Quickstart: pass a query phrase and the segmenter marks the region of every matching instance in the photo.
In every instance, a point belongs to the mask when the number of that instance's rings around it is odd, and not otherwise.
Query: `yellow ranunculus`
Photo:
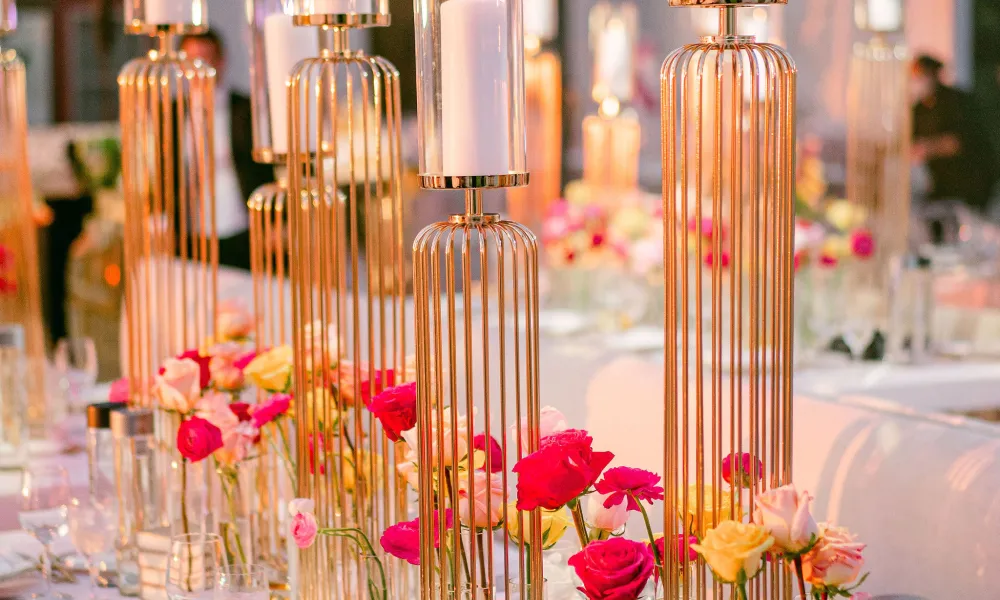
[[[541,509],[542,549],[550,549],[561,539],[572,523],[572,518],[568,509],[564,507],[554,511]],[[510,502],[507,507],[506,526],[512,540],[516,543],[520,539],[521,533],[516,502]],[[522,516],[526,528],[530,528],[530,513],[524,512]]]
[[[286,392],[290,386],[292,371],[292,350],[290,346],[281,346],[258,355],[245,369],[244,373],[245,377],[262,389],[271,393],[279,393]]]
[[[761,527],[751,524],[745,524],[734,521],[724,521],[714,528],[709,530],[701,542],[691,547],[702,555],[719,580],[731,584],[749,580],[755,577],[761,569],[763,553],[773,545],[774,539]]]
[[[695,484],[688,486],[688,499],[686,513],[678,514],[685,524],[686,531],[692,535],[701,536],[716,523],[731,519],[741,520],[742,516],[742,507],[736,504],[733,511],[734,502],[730,491],[716,490],[712,485],[707,485],[701,488]],[[701,518],[698,517],[698,506],[699,496],[702,502],[702,511]],[[682,505],[682,498],[678,498],[678,506]],[[713,505],[713,495],[715,503]]]

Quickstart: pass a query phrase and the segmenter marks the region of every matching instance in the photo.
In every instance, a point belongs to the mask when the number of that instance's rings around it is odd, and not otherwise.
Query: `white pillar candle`
[[[867,4],[868,24],[868,29],[875,31],[896,31],[902,29],[902,4],[901,0],[868,0]]]
[[[613,18],[608,21],[606,26],[599,35],[595,60],[595,91],[599,96],[603,92],[603,97],[612,96],[620,100],[629,100],[632,95],[633,73],[633,48],[626,25],[620,18]]]
[[[186,24],[191,24],[195,13],[195,0],[145,0],[144,20],[146,24],[155,25]],[[202,13],[199,3],[198,15]]]
[[[288,153],[288,125],[289,121],[287,84],[289,76],[296,64],[305,59],[319,56],[319,46],[316,30],[312,28],[294,27],[291,16],[279,13],[266,17],[264,24],[264,40],[272,140],[272,150],[278,154]]]
[[[552,40],[558,33],[558,8],[555,0],[523,0],[523,29],[526,37],[532,36],[541,40]]]
[[[510,90],[508,62],[507,0],[449,0],[441,4],[441,24],[443,163],[444,174],[451,176],[494,175],[507,174],[510,170],[508,101]]]
[[[312,5],[312,14],[320,15],[333,14],[347,14],[351,13],[364,14],[372,14],[376,12],[373,8],[373,0],[313,0]]]

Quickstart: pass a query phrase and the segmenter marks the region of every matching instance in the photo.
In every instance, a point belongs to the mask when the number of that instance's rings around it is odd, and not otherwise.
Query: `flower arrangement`
[[[838,200],[830,203],[820,220],[798,219],[795,228],[795,263],[796,269],[811,265],[827,270],[854,263],[866,263],[875,255],[876,245],[872,232],[865,227],[866,217],[864,209],[844,200]]]

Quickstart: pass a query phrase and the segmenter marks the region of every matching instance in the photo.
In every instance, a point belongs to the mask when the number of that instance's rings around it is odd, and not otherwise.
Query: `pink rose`
[[[820,533],[818,526],[810,512],[810,504],[812,497],[806,492],[799,493],[793,485],[788,485],[759,494],[756,499],[756,509],[754,521],[775,539],[774,546],[783,553],[790,555],[799,554],[808,548],[818,537]]]
[[[318,534],[318,525],[315,516],[312,512],[301,511],[293,515],[290,528],[290,532],[297,546],[301,549],[306,549],[312,546]]]
[[[862,553],[866,545],[856,542],[856,537],[847,530],[824,523],[820,525],[820,540],[812,551],[803,556],[803,576],[810,585],[838,588],[843,588],[850,585],[858,579],[865,562]]]
[[[180,454],[186,459],[195,463],[205,459],[223,446],[222,432],[208,421],[198,417],[193,417],[181,423],[177,436],[177,447]]]
[[[235,300],[227,300],[219,303],[216,312],[216,319],[218,334],[223,340],[241,340],[247,338],[254,330],[253,315],[242,302]]]
[[[266,402],[251,408],[251,415],[255,427],[260,428],[287,413],[290,407],[292,398],[289,394],[274,394]]]
[[[223,434],[223,447],[216,451],[216,458],[222,465],[233,466],[242,461],[249,455],[250,449],[259,437],[259,431],[249,421],[238,423],[236,427]]]
[[[861,259],[867,259],[872,257],[875,252],[875,242],[872,233],[866,229],[859,229],[852,234],[851,239],[851,248],[854,256]]]
[[[604,531],[613,532],[623,528],[629,519],[628,502],[623,498],[617,505],[605,506],[607,500],[612,494],[598,494],[587,496],[587,521],[592,527]]]
[[[583,584],[579,589],[590,600],[631,600],[639,598],[655,568],[653,553],[648,544],[615,537],[607,540],[590,543],[581,551],[570,558],[567,564],[573,568]]]
[[[186,358],[182,359],[167,359],[159,374],[155,377],[154,394],[163,409],[184,414],[191,413],[201,396],[202,387],[199,383],[201,375],[201,370],[199,364],[193,360]]]
[[[236,391],[242,388],[244,384],[244,376],[243,369],[237,367],[235,363],[246,355],[237,343],[230,342],[216,346],[213,350],[209,365],[212,381],[217,388],[226,391]]]
[[[468,472],[460,474],[458,480],[458,487],[455,501],[460,520],[465,525],[482,529],[491,529],[497,527],[503,519],[505,513],[504,490],[502,473],[494,473],[488,476],[484,471],[477,470],[472,472],[471,478]]]
[[[203,389],[208,388],[211,380],[211,375],[210,366],[211,356],[202,354],[197,350],[188,350],[177,357],[178,360],[190,359],[199,365],[200,373],[199,386]],[[161,367],[161,373],[164,371]]]
[[[614,456],[611,452],[594,452],[592,446],[593,439],[587,432],[578,430],[566,430],[543,439],[538,451],[523,458],[514,466],[513,471],[518,474],[517,489],[517,509],[528,511],[541,507],[550,510],[556,510],[574,500],[595,483]]]
[[[568,421],[562,413],[557,409],[550,406],[541,408],[539,420],[539,439],[543,439],[549,436],[569,429]],[[511,437],[515,440],[519,439],[523,455],[529,454],[529,445],[528,424],[526,419],[521,421],[520,428],[511,428]]]
[[[122,378],[113,382],[110,389],[108,400],[111,403],[128,403],[130,396],[130,387],[128,378]]]
[[[209,392],[196,403],[195,410],[195,415],[208,421],[221,430],[224,436],[239,425],[239,419],[230,407],[230,399],[227,394],[220,392]]]

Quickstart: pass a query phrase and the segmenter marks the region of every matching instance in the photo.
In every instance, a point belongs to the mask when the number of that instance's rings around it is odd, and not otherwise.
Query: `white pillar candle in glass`
[[[308,27],[297,27],[293,25],[292,17],[281,13],[276,13],[266,17],[264,24],[265,55],[272,139],[272,150],[277,154],[286,154],[288,150],[288,93],[287,84],[289,76],[295,65],[305,59],[319,56],[319,46],[316,30]]]
[[[903,17],[901,0],[868,0],[867,5],[868,25],[868,29],[874,31],[897,31],[902,29],[902,23]]]
[[[618,18],[611,18],[599,35],[595,60],[595,95],[612,96],[621,100],[629,100],[632,95],[633,69],[633,51],[628,30],[624,21]],[[598,100],[603,98],[594,98]]]
[[[556,0],[525,0],[523,4],[523,27],[525,37],[533,37],[545,41],[553,39],[558,33],[558,9]]]
[[[373,0],[313,0],[312,6],[313,6],[312,14],[320,15],[333,14],[347,14],[351,13],[364,14],[371,14],[376,12],[373,8]]]
[[[506,174],[510,171],[508,98],[509,94],[507,11],[506,0],[448,0],[441,4],[441,69],[444,175],[453,176],[496,175]]]
[[[190,24],[194,13],[195,0],[146,0],[145,4],[144,23],[151,25]]]

